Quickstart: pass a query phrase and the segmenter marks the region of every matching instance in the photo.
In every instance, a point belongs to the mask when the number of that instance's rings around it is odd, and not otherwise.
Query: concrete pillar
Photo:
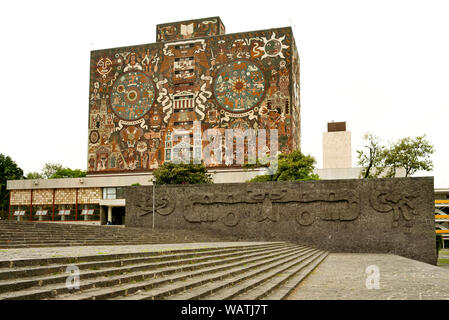
[[[112,206],[108,206],[108,218],[107,222],[108,221],[112,222]]]
[[[99,213],[100,211],[100,223],[101,225],[106,224],[106,217],[105,213],[104,206],[100,206]]]

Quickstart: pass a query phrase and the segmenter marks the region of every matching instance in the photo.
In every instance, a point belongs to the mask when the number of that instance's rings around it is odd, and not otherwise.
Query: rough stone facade
[[[56,189],[55,194],[55,204],[75,204],[76,202],[76,189]]]
[[[218,234],[233,235],[236,240],[257,240],[264,241],[279,240],[296,242],[319,247],[334,252],[353,252],[392,253],[433,264],[436,263],[434,212],[433,177],[420,178],[371,179],[367,180],[337,180],[294,182],[278,182],[234,184],[178,186],[156,186],[156,209],[155,224],[156,228],[186,230],[212,230]],[[126,196],[126,226],[135,227],[151,227],[153,218],[152,213],[152,187],[128,187],[125,192]]]
[[[81,204],[98,204],[99,202],[102,198],[101,192],[101,188],[84,188],[78,190],[78,203]]]
[[[201,159],[212,139],[204,136],[206,129],[215,129],[223,135],[226,129],[239,130],[234,134],[242,137],[248,128],[257,132],[261,129],[266,130],[266,141],[270,136],[270,129],[278,129],[279,152],[288,153],[300,147],[299,58],[291,27],[224,35],[224,26],[218,17],[157,25],[157,43],[92,51],[90,69],[88,173],[151,171],[166,161],[173,161],[176,155],[185,152],[192,158]],[[236,162],[214,159],[207,167],[229,167],[238,166]],[[174,130],[184,133],[187,141],[182,141],[173,134]],[[272,150],[271,145],[261,152]]]
[[[39,189],[33,191],[33,204],[51,205],[53,202],[53,190],[51,189]]]
[[[12,190],[10,194],[10,205],[29,205],[31,202],[31,190]]]

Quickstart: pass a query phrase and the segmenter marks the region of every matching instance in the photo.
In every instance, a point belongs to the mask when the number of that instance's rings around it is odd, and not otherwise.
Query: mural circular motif
[[[135,120],[140,118],[148,112],[153,104],[155,96],[155,88],[153,83],[150,78],[143,74],[145,73],[132,71],[122,75],[117,80],[112,88],[111,99],[111,105],[115,114],[122,119],[127,120]]]
[[[275,39],[271,39],[273,40],[268,41],[265,46],[265,51],[267,55],[271,56],[275,56],[281,52],[282,48],[282,44],[279,40]]]
[[[257,65],[249,61],[243,60],[237,60],[222,66],[214,80],[214,92],[217,102],[225,109],[230,112],[239,113],[247,111],[254,107],[262,100],[265,87],[265,78],[263,73]]]
[[[89,138],[91,143],[94,144],[98,142],[99,140],[99,132],[96,130],[94,130],[90,132]]]

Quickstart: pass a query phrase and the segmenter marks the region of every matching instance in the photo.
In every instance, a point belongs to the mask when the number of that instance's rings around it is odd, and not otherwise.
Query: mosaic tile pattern
[[[202,138],[206,129],[218,129],[221,133],[226,129],[278,129],[279,152],[287,152],[300,148],[299,61],[291,27],[225,35],[223,30],[213,30],[212,18],[177,23],[158,25],[160,39],[156,43],[91,51],[91,63],[89,104],[89,122],[88,173],[111,172],[147,171],[157,168],[166,161],[172,161],[175,153],[187,148],[190,154],[201,154],[209,142]],[[190,135],[190,142],[181,144],[173,135],[174,130],[182,130]],[[222,161],[209,166],[219,167],[236,166],[235,162],[226,164]],[[193,32],[184,26],[183,35],[178,26],[193,24]],[[192,124],[199,120],[201,124],[196,130]],[[171,35],[170,26],[178,30]]]

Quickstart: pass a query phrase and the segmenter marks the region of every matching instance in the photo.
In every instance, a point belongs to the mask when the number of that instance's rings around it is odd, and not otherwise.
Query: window
[[[71,210],[67,210],[61,209],[63,210],[59,210],[58,215],[62,216],[69,215],[70,215]]]
[[[116,199],[116,188],[114,187],[110,188],[103,188],[103,199],[108,200],[112,200]]]
[[[175,48],[176,49],[187,49],[193,47],[194,45],[193,43],[189,43],[189,44],[180,45],[176,45]]]
[[[181,83],[175,84],[175,87],[183,87],[192,86],[195,84],[192,82],[188,82],[190,83]]]
[[[187,125],[193,125],[193,121],[185,121],[183,122],[174,122],[175,127],[176,126]]]

